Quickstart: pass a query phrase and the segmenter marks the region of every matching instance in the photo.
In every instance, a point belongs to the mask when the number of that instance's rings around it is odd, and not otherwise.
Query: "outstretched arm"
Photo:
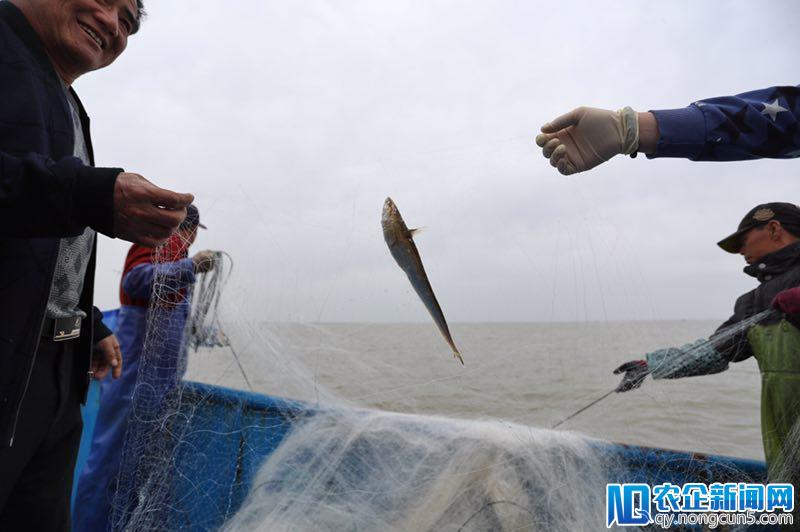
[[[776,86],[740,94],[697,101],[684,108],[637,113],[628,107],[615,111],[583,107],[577,108],[542,126],[542,133],[535,138],[544,155],[561,173],[567,175],[588,170],[620,154],[646,153],[648,158],[663,157],[680,157],[698,161],[726,161],[762,158],[795,158],[800,156],[800,134],[797,128],[800,117],[800,86]]]
[[[701,339],[678,348],[674,347],[661,349],[646,354],[644,359],[631,361],[623,364],[614,370],[614,374],[623,374],[622,380],[617,388],[616,392],[624,392],[640,387],[647,375],[651,375],[655,379],[671,379],[719,373],[727,369],[729,361],[724,355],[715,348],[711,340]]]

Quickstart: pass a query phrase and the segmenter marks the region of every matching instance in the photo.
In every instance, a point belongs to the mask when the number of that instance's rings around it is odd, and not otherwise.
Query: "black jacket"
[[[88,226],[113,237],[113,194],[116,177],[122,170],[87,166],[73,156],[74,135],[69,106],[63,87],[38,37],[17,7],[3,0],[0,4],[0,447],[11,445],[21,403],[26,390],[40,336],[58,253],[59,238],[78,235]],[[83,387],[87,384],[92,344],[110,333],[100,322],[101,314],[92,304],[95,261],[94,247],[86,275],[79,306],[91,318],[85,320],[76,351]],[[93,164],[88,118],[76,95],[89,156]]]
[[[741,321],[770,308],[773,298],[780,292],[787,289],[800,286],[800,241],[765,256],[758,262],[747,266],[744,270],[747,274],[758,279],[760,285],[754,289],[740,296],[735,303],[733,316],[720,326],[717,333]],[[735,335],[725,342],[720,342],[715,348],[730,361],[740,361],[748,358],[753,355],[752,349],[747,339],[747,329],[740,334]],[[783,317],[777,313],[761,322],[767,324],[779,322]],[[785,317],[796,326],[800,325],[800,317],[791,315]]]

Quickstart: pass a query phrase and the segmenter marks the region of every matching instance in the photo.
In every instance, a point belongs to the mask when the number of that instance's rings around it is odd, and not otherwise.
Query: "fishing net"
[[[574,523],[603,522],[603,495],[608,473],[600,452],[591,448],[586,440],[569,434],[531,430],[523,426],[481,421],[462,421],[432,417],[418,417],[374,411],[345,411],[318,415],[298,426],[255,477],[253,489],[239,511],[226,523],[225,530],[517,530],[557,530]]]
[[[209,272],[200,273],[196,282],[192,288],[191,303],[191,310],[186,331],[186,344],[188,348],[196,352],[200,346],[211,347],[222,347],[230,345],[219,323],[219,307],[221,295],[232,270],[233,261],[229,254],[222,252],[215,252],[214,257],[215,268]]]
[[[245,316],[240,308],[252,308],[253,295],[246,291],[226,292],[233,262],[228,254],[217,254],[215,270],[199,275],[192,291],[186,294],[186,315],[179,317],[174,280],[163,276],[155,280],[145,342],[112,505],[111,528],[122,530],[597,530],[605,521],[605,485],[610,482],[720,481],[764,482],[764,472],[757,463],[728,461],[696,454],[621,447],[580,434],[544,429],[591,396],[559,393],[552,387],[538,395],[534,388],[518,400],[519,410],[509,411],[508,393],[537,378],[521,374],[513,365],[538,349],[544,353],[577,337],[591,338],[595,325],[585,325],[580,335],[573,324],[540,325],[516,345],[503,342],[515,328],[497,325],[454,326],[454,332],[466,346],[490,336],[499,348],[490,359],[467,356],[464,370],[454,363],[430,324],[377,326],[264,323]],[[658,372],[675,373],[702,366],[715,346],[738,337],[751,325],[772,316],[767,311],[706,340],[687,344],[663,358]],[[542,357],[536,366],[552,380],[576,370],[564,368],[560,358]],[[591,340],[573,349],[620,357],[617,344],[601,347]],[[658,343],[695,332],[675,324],[666,326]],[[581,415],[604,425],[615,421],[599,408]],[[620,338],[625,330],[617,323],[598,324]],[[589,390],[608,385],[607,366],[604,377],[586,383]],[[481,385],[483,381],[507,383],[509,391]],[[624,394],[612,394],[608,401],[624,405]],[[687,448],[699,447],[700,436],[690,439]],[[782,460],[785,465],[796,461],[795,452]]]
[[[148,530],[163,528],[163,512],[158,509],[169,500],[170,484],[173,480],[174,451],[181,440],[180,428],[170,422],[170,417],[180,413],[182,380],[187,368],[187,355],[190,348],[195,351],[200,347],[222,347],[229,344],[218,322],[218,309],[221,295],[232,266],[232,260],[229,255],[217,252],[214,256],[214,268],[208,272],[197,273],[194,285],[184,286],[166,269],[156,269],[148,311],[147,328],[140,357],[130,416],[125,436],[118,476],[115,482],[110,526],[114,529]],[[167,261],[166,246],[157,249],[153,261],[156,266]]]

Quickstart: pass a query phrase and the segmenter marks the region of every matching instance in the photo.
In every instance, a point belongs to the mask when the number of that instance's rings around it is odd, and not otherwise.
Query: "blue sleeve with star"
[[[686,108],[652,111],[658,123],[660,137],[656,153],[647,157],[679,157],[699,161],[728,161],[764,158],[794,158],[800,156],[800,133],[797,128],[800,117],[800,86],[776,86],[737,95],[712,98],[695,102]]]

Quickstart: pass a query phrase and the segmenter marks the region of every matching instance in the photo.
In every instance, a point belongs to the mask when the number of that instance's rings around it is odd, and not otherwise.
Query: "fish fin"
[[[410,228],[409,233],[412,237],[417,235],[418,234],[419,234],[425,230],[425,227],[421,227],[417,228],[411,229]]]

